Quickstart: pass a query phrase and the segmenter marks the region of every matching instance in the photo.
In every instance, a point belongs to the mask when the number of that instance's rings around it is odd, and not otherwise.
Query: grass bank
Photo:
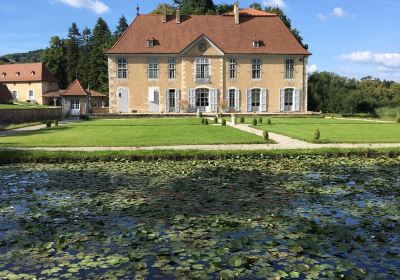
[[[350,156],[359,157],[375,157],[379,156],[396,157],[400,156],[400,148],[392,148],[370,149],[364,148],[350,149],[328,148],[320,149],[272,150],[236,151],[212,151],[190,150],[181,151],[171,150],[147,151],[106,151],[84,152],[42,151],[16,150],[0,151],[0,164],[23,163],[31,162],[40,163],[83,162],[81,161],[94,162],[118,162],[123,161],[162,160],[166,159],[173,160],[182,160],[189,159],[193,160],[210,159],[226,159],[249,158],[259,159],[262,158],[293,158],[305,156],[318,156],[322,155],[326,157]]]

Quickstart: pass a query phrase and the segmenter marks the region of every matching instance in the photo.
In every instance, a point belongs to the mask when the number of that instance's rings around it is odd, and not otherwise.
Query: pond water
[[[321,156],[302,156],[282,159],[248,159],[244,158],[203,161],[159,161],[61,164],[24,164],[0,166],[0,279],[36,279],[41,278],[64,279],[317,279],[400,279],[400,158],[325,158]]]

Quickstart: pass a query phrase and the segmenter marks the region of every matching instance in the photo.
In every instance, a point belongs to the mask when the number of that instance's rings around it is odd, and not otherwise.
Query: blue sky
[[[300,30],[313,55],[309,61],[311,71],[320,70],[333,71],[342,75],[359,78],[369,75],[376,77],[400,81],[400,0],[263,0],[257,2],[281,6],[292,20],[292,24]],[[136,4],[140,5],[141,13],[148,13],[160,2],[151,0],[141,1],[123,0],[2,0],[0,12],[0,56],[9,53],[33,50],[46,47],[51,36],[56,35],[63,37],[67,36],[67,31],[72,22],[76,22],[81,30],[86,26],[92,28],[100,15],[109,23],[111,29],[114,29],[119,17],[123,14],[128,18],[129,22],[133,20],[136,14]],[[241,7],[246,7],[255,1],[245,1],[240,1]],[[214,3],[227,3],[235,1],[214,1]]]

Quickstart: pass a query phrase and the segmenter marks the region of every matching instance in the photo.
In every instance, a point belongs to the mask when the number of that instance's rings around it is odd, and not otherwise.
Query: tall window
[[[229,107],[230,109],[235,108],[235,99],[236,95],[235,97],[236,90],[234,89],[229,89]]]
[[[150,57],[148,60],[148,67],[149,79],[158,79],[159,77],[159,61],[157,57]]]
[[[294,59],[286,59],[285,62],[285,79],[294,79]]]
[[[209,82],[210,74],[210,62],[208,58],[196,58],[196,81],[199,82],[204,83]]]
[[[125,58],[118,58],[117,61],[117,73],[118,79],[127,79],[128,73],[127,63],[127,59]]]
[[[230,79],[236,79],[237,75],[237,62],[235,58],[231,58],[229,64],[229,72],[230,70],[229,75]]]
[[[199,107],[205,107],[209,106],[209,90],[204,88],[201,88],[196,90],[196,106]]]
[[[176,98],[175,100],[176,90],[174,89],[170,89],[168,93],[169,95],[169,108],[170,112],[173,111],[173,110],[176,106]]]
[[[259,58],[256,58],[252,59],[252,79],[261,79],[261,60]]]
[[[251,91],[252,107],[259,107],[261,102],[260,101],[261,90],[259,89],[252,89]]]
[[[169,79],[176,79],[176,58],[169,58]]]
[[[29,90],[28,92],[28,96],[29,98],[27,99],[31,100],[34,100],[35,99],[34,95],[34,91],[33,90]]]

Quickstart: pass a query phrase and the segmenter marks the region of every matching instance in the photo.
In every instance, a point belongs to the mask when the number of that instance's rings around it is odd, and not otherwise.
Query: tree
[[[114,40],[112,41],[116,42],[122,35],[128,27],[128,25],[126,17],[123,14],[119,19],[118,25],[114,33]]]
[[[215,10],[216,14],[220,15],[223,14],[228,13],[233,11],[234,7],[233,5],[225,4],[215,5]]]
[[[151,13],[154,14],[162,14],[163,12],[164,7],[166,7],[167,15],[174,15],[175,13],[175,8],[172,6],[166,3],[161,3],[163,4],[159,4]]]
[[[110,30],[106,22],[101,18],[99,18],[93,31],[93,35],[91,39],[91,49],[90,58],[89,83],[90,87],[101,92],[108,92],[108,61],[105,53],[111,46],[112,38]]]
[[[76,23],[72,23],[72,26],[69,28],[68,39],[65,40],[66,56],[66,70],[68,83],[69,83],[73,82],[76,78],[78,73],[79,55],[80,47],[80,37],[81,35],[77,26]]]
[[[78,70],[78,77],[80,80],[83,86],[88,87],[90,77],[90,67],[89,60],[91,52],[92,47],[91,30],[87,27],[82,31],[81,42],[79,59]]]
[[[181,5],[182,14],[191,15],[189,14],[202,15],[215,12],[215,6],[212,0],[182,0]]]
[[[44,51],[41,56],[41,59],[44,64],[54,76],[58,78],[60,82],[60,88],[66,88],[68,84],[66,70],[66,66],[65,68],[66,63],[65,59],[66,55],[65,45],[64,41],[57,36],[53,36],[50,41],[50,46],[46,49]]]
[[[260,3],[253,2],[255,3],[252,3],[249,7],[254,9],[261,10],[262,10],[262,7]]]

